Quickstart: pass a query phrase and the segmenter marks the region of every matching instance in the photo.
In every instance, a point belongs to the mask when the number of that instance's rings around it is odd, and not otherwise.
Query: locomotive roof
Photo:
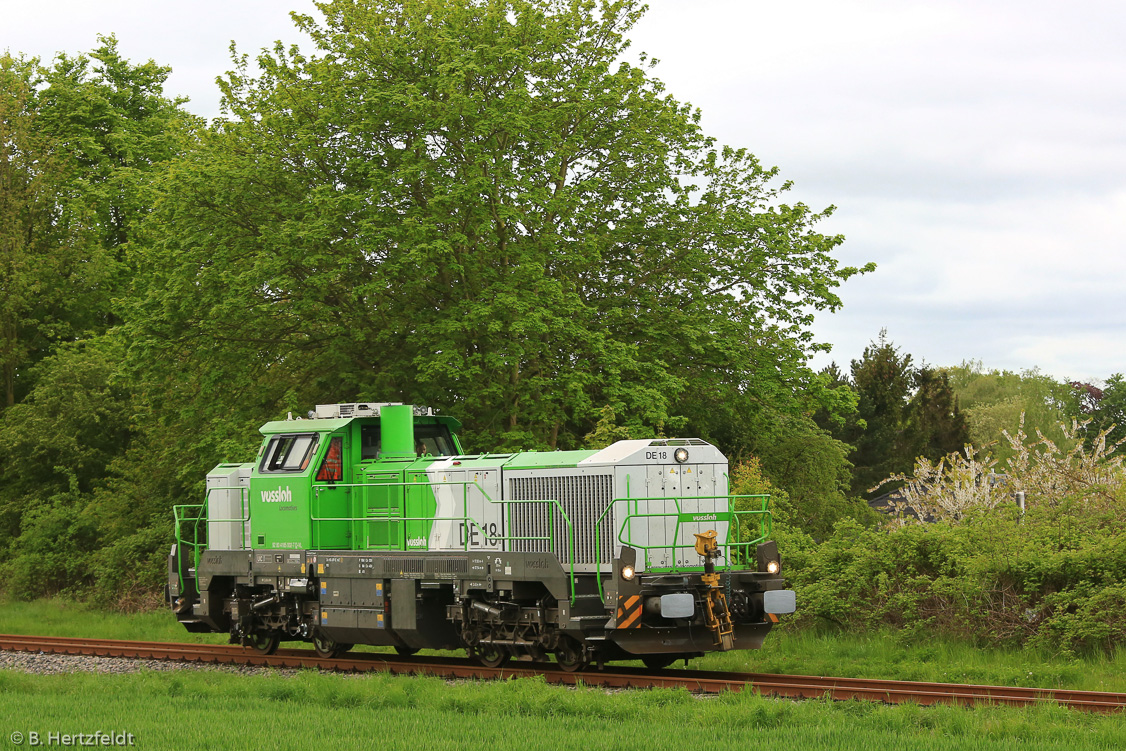
[[[305,419],[301,418],[272,421],[268,422],[261,426],[260,431],[264,435],[317,432],[333,432],[355,421],[359,421],[374,424],[379,422],[379,417],[360,416],[344,418],[321,418]],[[435,422],[448,425],[453,432],[460,430],[461,424],[456,418],[445,416],[415,417],[416,423],[431,424]]]
[[[267,422],[260,428],[260,432],[265,435],[289,433],[330,432],[337,430],[347,425],[357,418],[309,419],[298,418],[291,420],[283,420]]]
[[[573,467],[583,460],[599,453],[595,450],[572,450],[568,451],[523,452],[515,454],[511,460],[506,464],[505,469],[513,469],[534,468],[538,469],[554,467]]]

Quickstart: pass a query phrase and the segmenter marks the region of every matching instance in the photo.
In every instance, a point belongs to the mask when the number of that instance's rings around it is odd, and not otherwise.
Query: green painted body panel
[[[402,459],[415,459],[414,422],[413,407],[409,405],[396,406],[384,407],[381,413],[382,456],[387,460]]]
[[[264,438],[250,478],[251,547],[273,549],[341,548],[350,546],[351,530],[347,522],[317,522],[314,518],[350,516],[349,495],[338,490],[314,491],[313,478],[328,452],[331,437],[338,436],[344,439],[346,456],[348,451],[348,429],[351,419],[316,420],[277,420],[264,424],[259,430]],[[299,473],[263,473],[261,463],[270,440],[277,436],[302,435],[313,432],[318,438],[318,446],[309,464]],[[349,467],[345,461],[345,478],[341,483],[348,483]]]
[[[349,481],[349,467],[345,461],[343,479],[336,488],[315,488],[314,478],[328,451],[333,437],[343,438],[346,452],[348,443],[347,436],[348,419],[279,421],[268,423],[260,429],[265,438],[250,476],[249,498],[252,538],[249,545],[253,548],[279,549],[346,548],[351,546],[351,528],[347,522],[314,522],[315,518],[350,516],[350,494],[343,488]],[[263,472],[266,449],[274,437],[306,434],[317,435],[317,446],[306,466],[296,472]]]
[[[348,458],[352,443],[351,431],[345,426],[338,430],[323,435],[316,457],[311,464],[314,469],[311,473],[311,527],[313,547],[319,549],[351,549],[355,539],[354,525],[348,519],[354,516],[354,502],[355,494],[352,485],[355,481],[353,468]],[[338,482],[327,483],[316,481],[316,468],[320,467],[326,457],[332,438],[342,438],[343,446],[342,479]],[[332,521],[316,521],[324,518]]]
[[[311,468],[299,474],[271,475],[260,475],[257,465],[251,476],[249,502],[252,531],[251,547],[273,549],[307,549],[313,547],[310,502]]]

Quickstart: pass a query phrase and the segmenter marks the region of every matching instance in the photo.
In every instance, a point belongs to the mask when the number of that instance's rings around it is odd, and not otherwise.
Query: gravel
[[[165,672],[182,670],[213,671],[246,675],[268,675],[293,677],[302,669],[176,661],[60,654],[41,652],[37,653],[0,650],[0,670],[16,670],[27,673],[45,675],[84,672],[106,674],[124,674],[151,671]],[[453,685],[472,682],[476,679],[446,678],[446,683]],[[604,693],[621,693],[634,689],[603,687]],[[359,678],[367,673],[343,673],[342,678]],[[579,686],[563,684],[561,688],[574,691]],[[697,698],[704,699],[713,697],[703,694],[692,694]]]
[[[298,669],[262,666],[230,665],[206,663],[61,654],[0,651],[0,669],[7,669],[36,674],[63,674],[81,672],[112,674],[136,673],[144,670],[165,672],[181,670],[214,671],[248,675],[262,674],[281,675],[297,674]]]

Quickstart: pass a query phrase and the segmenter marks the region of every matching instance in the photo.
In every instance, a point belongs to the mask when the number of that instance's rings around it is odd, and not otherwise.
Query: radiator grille
[[[612,475],[583,475],[574,476],[510,478],[508,498],[512,500],[543,501],[556,500],[570,519],[574,533],[575,564],[608,563],[611,559],[613,525],[612,512],[606,514],[599,526],[599,550],[595,551],[595,524],[613,500]],[[571,542],[567,525],[555,504],[528,503],[509,505],[512,522],[512,535],[518,537],[546,537],[551,534],[552,540],[513,540],[512,549],[517,552],[556,552],[562,564],[571,564]]]

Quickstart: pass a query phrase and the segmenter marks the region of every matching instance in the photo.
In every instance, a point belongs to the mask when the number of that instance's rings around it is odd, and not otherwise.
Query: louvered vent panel
[[[612,513],[606,514],[599,526],[599,544],[601,551],[595,551],[595,525],[613,499],[611,475],[510,478],[509,498],[513,500],[538,501],[557,500],[571,521],[574,534],[575,564],[608,563],[611,559],[613,526]],[[571,543],[568,526],[555,504],[535,503],[524,504],[516,503],[509,506],[512,520],[512,535],[518,537],[546,537],[551,534],[553,540],[514,540],[511,547],[517,552],[557,552],[561,562],[571,564]]]
[[[383,565],[384,572],[393,573],[397,572],[406,573],[423,573],[424,561],[420,558],[383,558]]]
[[[468,571],[468,558],[434,558],[426,560],[425,573],[464,573]]]

